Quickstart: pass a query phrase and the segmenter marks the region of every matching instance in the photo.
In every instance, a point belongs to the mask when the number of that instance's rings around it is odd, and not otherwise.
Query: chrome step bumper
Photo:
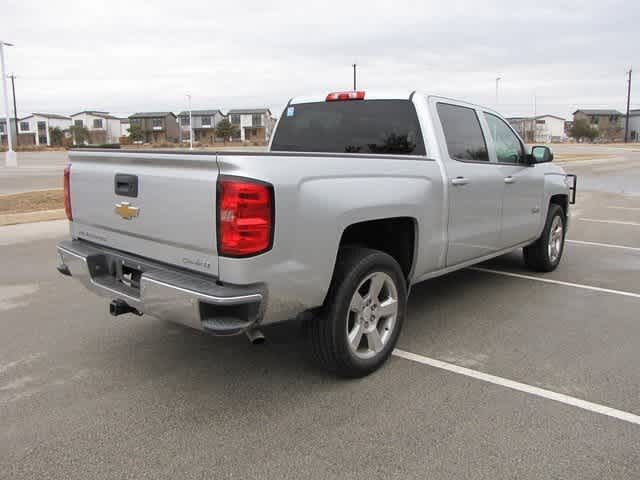
[[[59,273],[78,279],[86,288],[98,295],[115,300],[120,300],[142,313],[218,335],[232,335],[245,332],[259,322],[264,310],[265,291],[263,285],[239,286],[219,284],[216,278],[198,274],[80,240],[60,242],[57,247]]]

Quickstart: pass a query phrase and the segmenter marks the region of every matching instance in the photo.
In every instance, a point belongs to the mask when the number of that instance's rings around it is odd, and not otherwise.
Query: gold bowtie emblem
[[[129,202],[122,202],[115,205],[115,213],[121,216],[123,219],[130,220],[134,217],[137,217],[139,214],[139,207],[132,207]]]

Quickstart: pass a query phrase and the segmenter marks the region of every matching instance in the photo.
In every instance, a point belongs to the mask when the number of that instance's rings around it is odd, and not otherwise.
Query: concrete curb
[[[55,220],[65,219],[66,217],[64,209],[56,209],[54,210],[49,210],[30,212],[25,213],[7,214],[0,215],[0,226],[13,225],[27,223]]]

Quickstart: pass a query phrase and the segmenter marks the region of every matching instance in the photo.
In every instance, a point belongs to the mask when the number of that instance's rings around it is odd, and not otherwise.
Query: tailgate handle
[[[122,174],[116,174],[114,184],[115,192],[117,195],[131,197],[137,197],[138,193],[138,178],[136,175]]]

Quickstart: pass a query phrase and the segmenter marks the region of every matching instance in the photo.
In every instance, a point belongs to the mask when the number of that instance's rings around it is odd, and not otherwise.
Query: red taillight
[[[73,220],[72,214],[70,192],[70,170],[71,166],[67,166],[64,170],[64,207],[65,213],[69,221]]]
[[[365,91],[346,91],[344,92],[333,92],[328,94],[326,98],[326,102],[333,101],[339,101],[360,100],[364,100],[365,96]]]
[[[218,222],[217,229],[219,254],[223,256],[238,257],[255,255],[268,250],[271,246],[273,227],[273,205],[272,186],[263,183],[249,180],[228,178],[218,180],[217,204],[218,208]]]

